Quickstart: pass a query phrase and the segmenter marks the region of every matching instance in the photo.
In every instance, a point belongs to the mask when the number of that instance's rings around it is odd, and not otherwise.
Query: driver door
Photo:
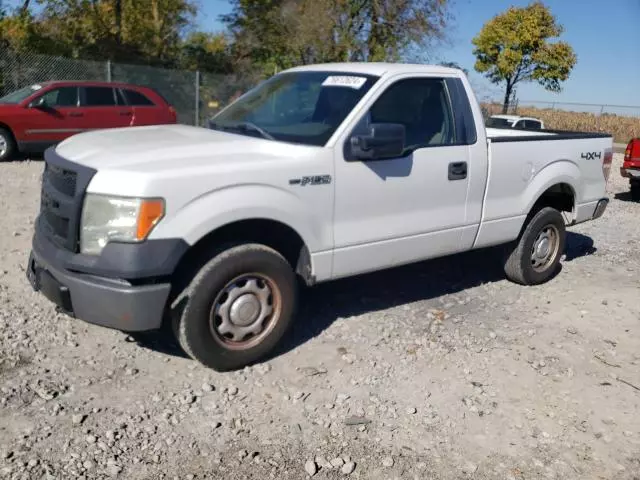
[[[74,134],[84,131],[82,113],[79,105],[78,88],[73,86],[64,86],[49,90],[33,101],[25,124],[25,138],[26,142],[50,145],[59,142]]]
[[[463,245],[470,245],[480,217],[480,204],[468,211],[467,196],[470,184],[468,175],[470,150],[456,130],[450,95],[444,78],[410,76],[388,85],[336,150],[335,169],[336,173],[335,192],[334,235],[335,243],[333,273],[334,278],[444,255],[459,251]],[[342,146],[367,123],[390,123],[404,125],[406,132],[406,146],[411,147],[412,153],[397,158],[370,161],[346,160]]]

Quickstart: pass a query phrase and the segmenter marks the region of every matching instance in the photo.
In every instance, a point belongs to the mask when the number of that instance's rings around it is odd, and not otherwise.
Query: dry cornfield
[[[545,123],[545,128],[563,130],[593,132],[605,132],[613,134],[615,142],[626,143],[632,138],[640,136],[640,117],[624,116],[604,113],[602,116],[591,113],[529,107],[517,107],[517,115],[528,116],[539,118]],[[501,114],[501,105],[491,104],[482,104],[489,114]]]

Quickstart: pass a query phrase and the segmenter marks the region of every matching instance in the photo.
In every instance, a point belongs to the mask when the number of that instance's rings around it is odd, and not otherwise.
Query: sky
[[[531,101],[606,104],[639,107],[633,113],[637,115],[640,111],[640,0],[546,0],[545,2],[566,30],[560,39],[570,42],[577,55],[578,61],[568,81],[564,82],[562,92],[558,94],[549,92],[534,84],[522,84],[517,89],[517,97],[523,104]],[[452,11],[454,19],[448,27],[448,42],[432,53],[433,61],[452,61],[469,70],[471,82],[479,98],[502,99],[502,88],[493,85],[473,69],[474,61],[471,40],[480,30],[485,22],[511,5],[526,6],[531,0],[453,0]],[[231,6],[227,0],[198,0],[201,12],[198,18],[198,28],[207,31],[219,31],[224,28],[219,19],[220,15],[230,12]],[[609,112],[624,113],[628,110],[608,108]],[[17,4],[17,0],[4,3]]]
[[[545,3],[565,29],[561,39],[570,43],[577,54],[578,61],[569,79],[563,85],[563,91],[557,95],[533,84],[522,84],[517,90],[519,101],[569,102],[584,103],[640,106],[640,0],[546,0]],[[494,99],[502,99],[502,89],[493,85],[473,69],[475,58],[472,53],[472,39],[487,21],[510,6],[526,6],[531,0],[454,0],[451,11],[455,17],[448,30],[449,44],[438,47],[433,56],[434,61],[452,61],[469,70],[472,83],[479,97],[488,96]],[[199,28],[212,31],[222,30],[223,26],[219,21],[219,15],[230,12],[229,2],[225,0],[200,0],[202,14],[199,18]],[[607,109],[623,113],[622,109]]]

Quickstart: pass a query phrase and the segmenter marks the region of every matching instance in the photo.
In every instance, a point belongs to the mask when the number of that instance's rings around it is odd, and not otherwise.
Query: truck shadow
[[[615,193],[613,197],[617,200],[634,203],[640,203],[640,199],[634,199],[630,191]]]
[[[357,316],[419,301],[427,301],[449,294],[455,294],[480,285],[505,280],[505,276],[502,266],[503,247],[495,247],[455,255],[388,270],[319,285],[315,288],[303,290],[298,318],[288,339],[273,356],[278,356],[296,348],[319,335],[337,319]],[[569,262],[596,252],[593,240],[589,237],[575,232],[567,232],[564,263]],[[563,269],[561,264],[556,275]]]
[[[429,300],[448,294],[454,294],[484,284],[505,280],[501,259],[504,251],[500,246],[451,256],[327,283],[311,288],[302,288],[298,315],[291,332],[279,347],[265,361],[287,353],[319,335],[338,319],[353,317],[410,303]],[[138,333],[129,336],[130,341],[135,341],[139,346],[165,354],[180,357],[187,357],[166,329],[161,331]],[[595,253],[596,249],[591,237],[568,231],[564,263]]]
[[[597,250],[591,237],[578,233],[569,231],[567,234],[567,238],[565,248],[565,255],[564,262],[570,262],[578,258],[594,254]]]

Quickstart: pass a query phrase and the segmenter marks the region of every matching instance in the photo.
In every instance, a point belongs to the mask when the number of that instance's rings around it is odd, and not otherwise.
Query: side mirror
[[[369,130],[366,134],[356,135],[350,138],[350,147],[352,159],[365,161],[370,160],[380,160],[394,158],[401,156],[404,152],[406,135],[405,127],[401,124],[385,123],[376,123],[369,126]]]
[[[28,104],[28,108],[42,108],[46,107],[46,104],[44,96],[41,96]]]

